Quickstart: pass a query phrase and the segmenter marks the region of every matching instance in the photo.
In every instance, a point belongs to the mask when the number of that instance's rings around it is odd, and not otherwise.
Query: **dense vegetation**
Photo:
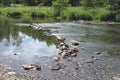
[[[4,15],[12,17],[16,17],[29,16],[35,18],[46,18],[53,17],[58,19],[73,20],[92,20],[94,19],[106,21],[120,21],[120,0],[0,0],[0,7],[1,5],[0,14],[3,15]]]

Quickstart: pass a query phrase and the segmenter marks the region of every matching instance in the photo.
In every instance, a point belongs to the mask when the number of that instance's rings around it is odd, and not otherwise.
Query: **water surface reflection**
[[[44,35],[44,32],[47,32],[43,30],[35,30],[31,28],[26,27],[22,27],[14,26],[11,24],[8,23],[10,22],[6,20],[8,19],[2,20],[0,19],[1,20],[0,23],[0,58],[3,59],[10,60],[22,63],[33,63],[38,62],[42,59],[44,59],[57,54],[58,52],[58,48],[57,50],[56,45],[57,41],[54,36],[48,36]],[[9,24],[6,24],[7,23]]]

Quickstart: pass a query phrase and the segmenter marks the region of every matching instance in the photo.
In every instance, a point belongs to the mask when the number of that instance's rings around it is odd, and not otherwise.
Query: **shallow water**
[[[18,68],[15,70],[19,70],[20,69],[22,64],[28,64],[40,62],[46,60],[50,57],[57,54],[60,51],[56,48],[56,44],[57,42],[54,36],[47,36],[44,34],[48,31],[44,30],[34,30],[33,28],[27,27],[23,27],[28,25],[31,23],[23,23],[21,22],[16,24],[9,21],[9,19],[0,19],[0,59],[4,61],[10,65],[13,69]],[[95,55],[95,52],[99,52],[105,55],[101,57],[97,57],[102,59],[103,60],[96,65],[100,65],[104,67],[104,65],[110,65],[111,69],[111,71],[115,72],[119,72],[120,68],[120,62],[119,64],[120,58],[120,26],[119,24],[115,25],[98,25],[86,24],[75,22],[58,22],[50,23],[46,22],[48,23],[41,23],[37,24],[39,25],[44,29],[49,29],[53,31],[58,31],[58,34],[57,32],[53,32],[51,35],[60,35],[66,37],[66,42],[70,44],[71,47],[71,40],[76,40],[80,42],[79,48],[80,50],[78,55],[78,59],[81,58],[88,58],[92,55]],[[84,50],[81,50],[81,48],[84,48]]]
[[[0,58],[7,61],[7,62],[23,64],[34,63],[39,62],[41,60],[47,59],[47,58],[57,54],[59,50],[56,47],[57,40],[56,40],[54,36],[48,36],[44,35],[45,30],[35,30],[31,28],[26,27],[22,27],[16,26],[9,21],[7,20],[9,19],[1,20],[0,18]]]

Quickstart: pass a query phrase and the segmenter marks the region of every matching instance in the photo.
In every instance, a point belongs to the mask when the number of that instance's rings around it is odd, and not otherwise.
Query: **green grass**
[[[120,14],[117,14],[115,18],[116,21],[119,22],[120,22]]]
[[[70,9],[66,9],[68,10],[64,10],[61,12],[61,16],[63,19],[70,20],[92,20],[93,18],[92,14],[87,11],[82,10],[78,9],[79,10]]]
[[[120,21],[120,15],[117,14],[117,16],[116,14],[114,19],[110,16],[113,16],[108,9],[104,8],[97,8],[85,10],[84,9],[83,7],[67,7],[64,11],[63,9],[60,13],[60,16],[57,17],[53,15],[55,14],[53,7],[37,6],[28,6],[18,5],[14,5],[11,7],[0,7],[0,15],[3,15],[13,17],[24,17],[24,19],[33,18],[57,18],[65,20],[100,20],[105,21],[109,20],[107,21],[111,20],[120,22],[118,21]]]

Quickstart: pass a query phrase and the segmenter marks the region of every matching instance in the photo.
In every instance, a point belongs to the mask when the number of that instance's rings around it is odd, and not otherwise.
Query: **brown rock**
[[[35,64],[26,64],[21,66],[24,68],[22,69],[27,70],[41,70],[41,66],[39,66]]]
[[[72,46],[71,51],[75,53],[79,51],[77,46]]]

